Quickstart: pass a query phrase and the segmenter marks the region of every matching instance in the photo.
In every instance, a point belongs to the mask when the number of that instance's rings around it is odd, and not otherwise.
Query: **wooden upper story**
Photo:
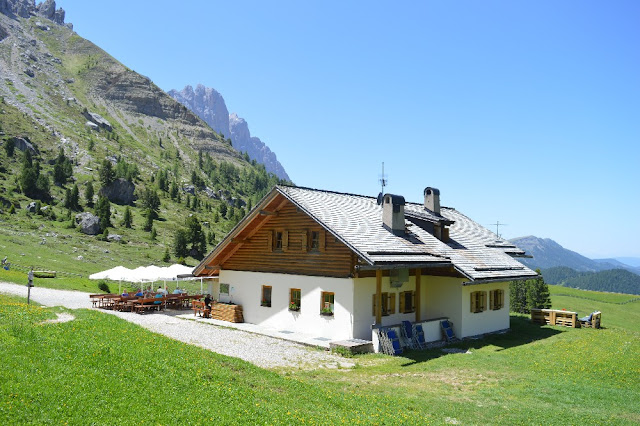
[[[348,277],[353,275],[356,257],[349,248],[328,232],[314,220],[279,193],[266,207],[259,211],[241,227],[233,231],[227,238],[232,237],[229,241],[224,241],[206,258],[200,275],[209,275],[217,273],[220,269],[244,271],[283,273],[335,277]]]

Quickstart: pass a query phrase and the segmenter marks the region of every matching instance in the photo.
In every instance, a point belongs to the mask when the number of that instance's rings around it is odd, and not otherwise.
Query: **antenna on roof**
[[[387,187],[388,181],[386,174],[385,176],[384,169],[384,162],[382,162],[382,174],[380,175],[379,182],[381,185],[381,193],[384,194],[384,189],[386,185]]]
[[[499,226],[507,226],[507,224],[501,223],[498,220],[497,222],[493,224],[489,224],[492,226],[496,226],[496,234],[498,238],[501,238],[501,236],[499,232]]]

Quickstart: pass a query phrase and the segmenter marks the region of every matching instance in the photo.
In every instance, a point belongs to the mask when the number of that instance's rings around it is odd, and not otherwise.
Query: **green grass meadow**
[[[402,358],[375,354],[354,357],[354,369],[297,369],[265,370],[248,363],[166,338],[107,314],[88,310],[67,311],[77,317],[71,322],[49,324],[43,322],[65,309],[27,306],[23,299],[0,295],[0,353],[4,362],[0,375],[0,423],[139,424],[341,424],[636,424],[640,423],[640,332],[638,325],[640,303],[635,296],[588,292],[551,286],[553,306],[586,314],[594,308],[602,311],[603,330],[579,329],[533,325],[526,316],[512,315],[510,332],[475,340],[465,340],[452,347],[471,353],[446,353],[439,349],[407,352]]]

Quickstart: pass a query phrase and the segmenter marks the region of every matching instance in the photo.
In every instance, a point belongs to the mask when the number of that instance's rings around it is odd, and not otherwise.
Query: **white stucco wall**
[[[472,336],[485,333],[508,329],[510,325],[509,284],[508,282],[464,286],[462,289],[462,328],[459,335],[456,333],[457,337],[463,337]],[[470,293],[476,291],[483,291],[487,292],[487,310],[477,313],[472,313],[470,309]],[[498,310],[489,310],[489,291],[500,289],[504,291],[504,306]]]
[[[334,340],[340,340],[353,338],[352,328],[353,318],[352,314],[354,302],[353,279],[343,278],[314,277],[298,275],[221,270],[219,283],[230,285],[230,296],[225,298],[221,295],[221,301],[230,301],[243,306],[244,321],[279,330],[287,330],[305,333]],[[335,292],[334,316],[325,316],[320,314],[321,304],[321,295],[323,291]],[[289,292],[291,288],[301,289],[301,308],[299,312],[289,311]],[[262,285],[272,286],[272,302],[271,307],[260,306]]]
[[[376,291],[376,277],[360,278],[354,279],[355,296],[354,299],[354,337],[362,339],[371,340],[372,326],[375,322],[375,316],[373,312],[373,296]],[[415,291],[415,277],[410,276],[409,281],[398,288],[390,287],[390,277],[382,277],[382,292],[395,293],[395,313],[387,316],[382,316],[382,326],[389,325],[398,324],[405,320],[415,322],[415,312],[403,314],[399,312],[400,300],[399,292],[410,291]]]
[[[460,336],[462,321],[461,297],[462,291],[462,279],[449,277],[427,276],[423,275],[421,278],[422,287],[421,296],[421,319],[425,320],[443,317],[449,319],[453,324],[453,330],[456,336]]]

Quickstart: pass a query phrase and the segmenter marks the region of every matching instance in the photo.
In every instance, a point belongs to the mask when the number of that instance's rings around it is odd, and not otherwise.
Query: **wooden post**
[[[382,314],[381,300],[382,272],[379,268],[376,271],[376,308],[375,312],[376,318],[376,324],[379,325],[381,324]]]
[[[415,296],[415,322],[421,322],[421,269],[417,268],[415,271],[415,281],[416,285]]]

